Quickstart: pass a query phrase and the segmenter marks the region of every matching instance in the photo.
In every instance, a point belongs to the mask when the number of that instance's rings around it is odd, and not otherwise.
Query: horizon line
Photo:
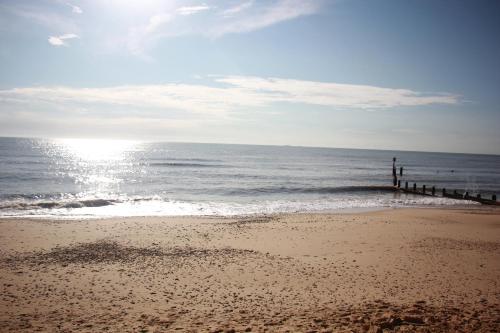
[[[483,153],[461,152],[432,151],[397,149],[392,149],[349,147],[318,146],[283,144],[268,144],[246,143],[209,142],[185,141],[172,141],[157,139],[136,139],[128,138],[80,137],[34,137],[12,136],[0,136],[0,139],[8,138],[13,139],[26,139],[49,140],[92,140],[125,141],[134,141],[146,143],[164,143],[169,144],[173,143],[184,144],[201,144],[224,145],[260,146],[269,147],[280,147],[303,148],[330,149],[349,150],[365,150],[389,152],[420,153],[452,154],[489,156],[500,156],[500,153]]]

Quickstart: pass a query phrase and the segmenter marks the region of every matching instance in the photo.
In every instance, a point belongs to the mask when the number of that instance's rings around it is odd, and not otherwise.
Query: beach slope
[[[0,332],[48,331],[53,332],[163,332],[167,331],[252,332],[330,332],[351,330],[357,332],[409,331],[434,332],[492,332],[500,330],[500,209],[479,207],[446,209],[404,209],[338,214],[295,214],[237,218],[213,218],[169,217],[58,221],[19,219],[0,219]]]

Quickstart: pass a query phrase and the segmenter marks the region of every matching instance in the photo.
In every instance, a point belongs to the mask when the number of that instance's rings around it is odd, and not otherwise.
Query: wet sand
[[[171,217],[60,221],[17,219],[0,221],[0,332],[170,332],[174,331],[241,332],[351,332],[491,332],[500,331],[500,208],[479,207],[463,209],[403,209],[356,213],[328,214],[296,214],[239,218],[175,218]]]

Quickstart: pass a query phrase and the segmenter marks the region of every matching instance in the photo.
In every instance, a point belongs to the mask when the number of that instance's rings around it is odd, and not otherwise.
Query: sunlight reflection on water
[[[90,139],[59,139],[53,141],[53,145],[54,153],[62,157],[59,161],[71,170],[66,174],[73,179],[75,184],[90,185],[96,193],[104,193],[115,190],[118,190],[117,185],[123,182],[123,174],[129,172],[133,165],[131,153],[135,151],[140,143],[139,141],[114,140]]]
[[[90,161],[109,162],[113,162],[125,160],[127,157],[127,153],[135,149],[139,143],[138,141],[114,140],[90,139],[62,139],[54,141],[62,151],[66,152],[68,158],[85,162]]]

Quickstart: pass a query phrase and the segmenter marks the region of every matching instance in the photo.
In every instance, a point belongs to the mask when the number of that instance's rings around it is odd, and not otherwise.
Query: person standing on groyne
[[[397,184],[397,171],[395,163],[396,161],[396,157],[393,157],[393,167],[392,171],[393,177],[393,185],[396,186]]]

